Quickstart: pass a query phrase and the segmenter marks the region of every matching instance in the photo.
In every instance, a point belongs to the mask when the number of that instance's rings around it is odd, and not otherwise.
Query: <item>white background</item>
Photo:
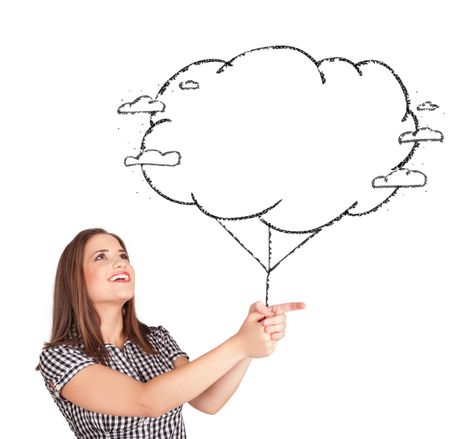
[[[265,299],[265,272],[218,224],[195,209],[169,203],[150,190],[137,170],[123,167],[123,158],[135,152],[149,119],[117,115],[117,106],[142,94],[154,96],[164,81],[185,65],[204,58],[228,59],[256,47],[283,44],[302,48],[317,60],[338,55],[356,62],[373,58],[388,63],[401,78],[411,95],[412,108],[429,99],[441,107],[422,116],[421,122],[448,134],[448,23],[445,2],[241,2],[42,2],[16,2],[1,7],[1,115],[2,281],[3,287],[1,389],[3,428],[11,428],[8,437],[72,437],[71,431],[45,388],[40,374],[34,371],[42,344],[50,336],[52,288],[57,261],[65,245],[78,231],[88,227],[103,227],[124,237],[137,273],[136,301],[139,319],[151,325],[164,325],[193,360],[224,341],[238,330],[252,302]],[[241,437],[359,438],[450,438],[449,318],[450,294],[448,278],[449,218],[449,142],[422,145],[412,163],[430,178],[427,187],[402,192],[377,213],[359,218],[346,218],[322,232],[280,266],[271,278],[271,303],[303,300],[308,308],[288,315],[287,333],[271,357],[253,361],[238,391],[218,415],[208,416],[185,405],[183,412],[189,439]]]

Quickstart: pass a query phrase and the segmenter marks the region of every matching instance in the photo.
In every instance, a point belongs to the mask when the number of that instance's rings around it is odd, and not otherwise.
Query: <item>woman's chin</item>
[[[126,291],[119,293],[118,298],[123,301],[124,301],[124,303],[128,301],[134,297],[134,293],[133,292],[129,292]]]
[[[110,300],[111,302],[115,302],[119,305],[123,305],[124,304],[133,298],[134,296],[133,292],[127,291],[116,291],[115,293],[111,295]]]
[[[105,292],[101,295],[95,297],[91,297],[91,299],[94,303],[99,305],[103,304],[107,304],[111,305],[113,304],[120,305],[124,304],[134,297],[134,290],[123,288],[125,289],[116,289],[113,291],[108,291],[106,294]]]

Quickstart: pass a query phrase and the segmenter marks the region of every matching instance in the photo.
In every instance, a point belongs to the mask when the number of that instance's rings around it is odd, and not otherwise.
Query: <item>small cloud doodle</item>
[[[179,83],[179,87],[182,89],[198,89],[200,86],[201,85],[197,82],[192,80],[188,80]]]
[[[421,142],[430,141],[438,141],[442,142],[444,137],[442,132],[432,129],[428,127],[424,127],[419,129],[415,131],[409,131],[402,133],[399,137],[399,143]]]
[[[403,168],[392,172],[385,176],[380,176],[373,179],[372,184],[372,188],[390,188],[401,187],[405,188],[410,187],[424,187],[427,181],[427,176],[423,173],[419,171]]]
[[[169,151],[164,153],[158,150],[152,149],[142,151],[138,156],[127,156],[124,161],[125,166],[147,165],[160,166],[176,166],[180,164],[181,158],[181,154],[177,151]]]
[[[149,96],[145,95],[139,97],[133,101],[129,103],[125,103],[120,106],[117,111],[120,114],[149,113],[163,112],[165,109],[165,104],[158,100],[153,99]]]
[[[430,101],[427,101],[417,106],[417,110],[420,111],[433,111],[440,107]]]

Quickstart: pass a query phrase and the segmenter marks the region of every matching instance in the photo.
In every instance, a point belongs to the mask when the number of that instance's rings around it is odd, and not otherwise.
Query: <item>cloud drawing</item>
[[[117,110],[119,114],[150,113],[163,112],[165,108],[164,103],[158,100],[153,99],[149,96],[140,96],[132,102],[122,104]]]
[[[411,170],[404,168],[392,172],[386,176],[380,176],[373,179],[372,184],[372,188],[385,188],[404,187],[402,188],[411,187],[422,187],[426,184],[427,180],[426,175],[419,171]]]
[[[142,151],[138,156],[127,156],[124,162],[125,166],[147,165],[160,166],[176,166],[180,164],[181,156],[179,152],[175,151],[169,151],[164,153],[158,150],[152,149]]]
[[[415,131],[409,131],[402,133],[399,137],[399,143],[421,142],[428,141],[441,141],[442,143],[444,137],[442,132],[432,129],[428,127],[424,127],[419,129]]]
[[[438,108],[440,107],[430,101],[427,101],[417,106],[417,110],[420,111],[433,111]]]
[[[183,157],[183,167],[142,166],[143,175],[148,184],[160,195],[173,202],[196,206],[204,213],[217,219],[230,220],[258,218],[265,224],[277,230],[304,233],[319,229],[346,215],[358,215],[370,212],[394,194],[396,186],[391,190],[373,190],[372,181],[381,171],[402,168],[413,155],[415,143],[398,148],[399,134],[404,133],[417,133],[417,120],[409,107],[409,99],[406,89],[391,68],[382,62],[371,60],[354,63],[344,58],[329,58],[318,61],[299,49],[286,46],[273,46],[244,52],[227,61],[212,59],[196,61],[182,68],[166,81],[154,98],[165,103],[165,112],[151,115],[150,125],[141,141],[142,150],[173,144]],[[202,85],[191,94],[182,87],[196,87],[198,83]],[[430,137],[430,132],[420,131],[416,138]],[[129,166],[143,160],[128,158]]]
[[[191,80],[187,80],[179,83],[179,87],[182,89],[198,89],[199,87],[199,83],[195,81]]]

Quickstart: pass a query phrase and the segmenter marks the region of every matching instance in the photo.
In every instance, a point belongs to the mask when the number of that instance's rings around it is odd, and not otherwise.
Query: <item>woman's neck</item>
[[[122,308],[110,307],[102,307],[101,309],[97,309],[98,314],[99,313],[101,321],[101,325],[100,327],[103,340],[104,343],[109,343],[121,347],[125,341],[125,337],[123,333],[123,319]]]

